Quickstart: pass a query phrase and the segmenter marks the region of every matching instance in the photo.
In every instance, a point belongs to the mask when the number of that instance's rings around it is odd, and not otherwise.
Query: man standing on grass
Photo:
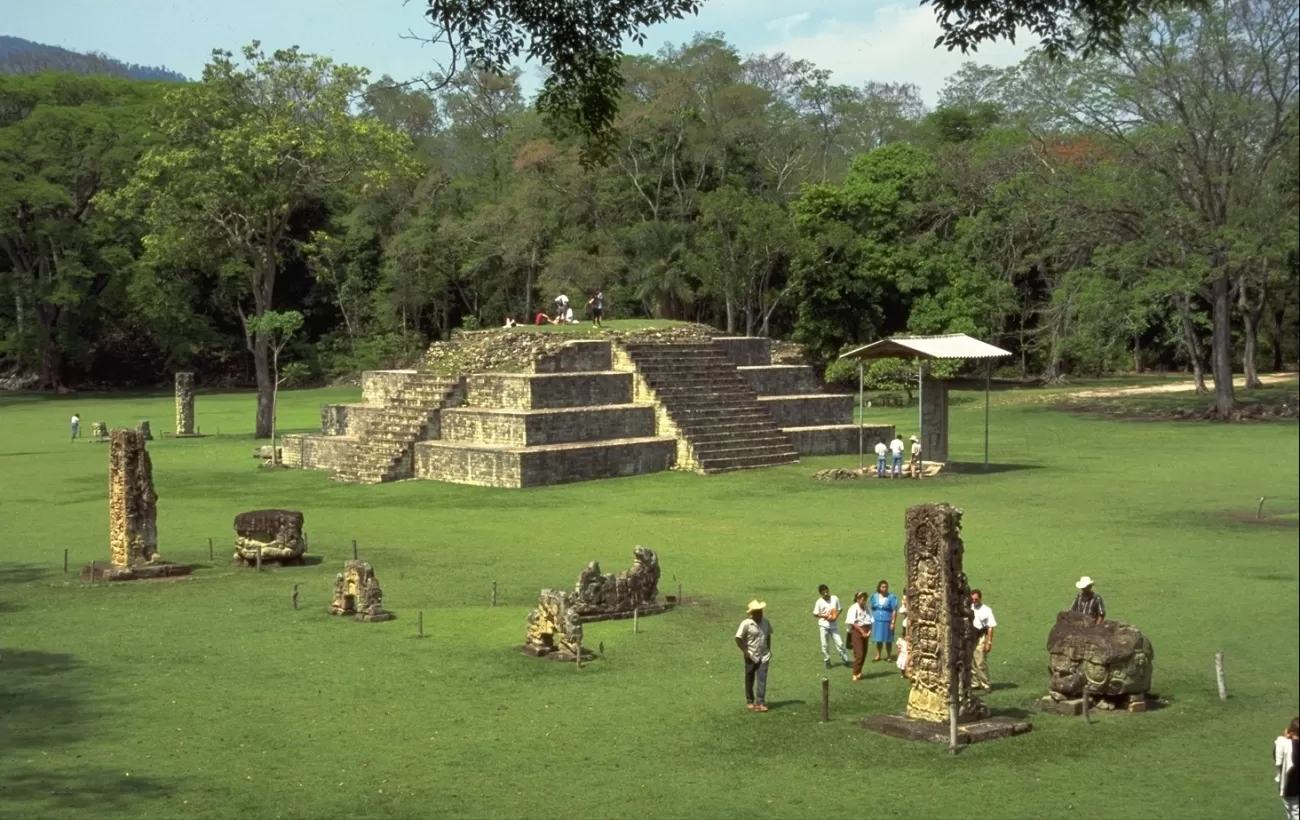
[[[1100,596],[1095,594],[1092,588],[1094,583],[1093,579],[1085,575],[1075,585],[1079,591],[1069,611],[1094,618],[1096,624],[1101,624],[1105,618],[1105,609],[1103,600]]]
[[[826,668],[832,668],[828,646],[828,641],[833,641],[844,666],[851,666],[838,627],[838,619],[841,608],[841,603],[837,596],[831,595],[827,585],[823,584],[818,587],[819,596],[814,605],[813,613],[819,624],[820,646]]]
[[[767,676],[771,654],[772,625],[764,617],[765,603],[756,599],[747,604],[748,617],[742,621],[735,635],[735,640],[742,653],[745,663],[745,691],[748,711],[768,712],[765,702]]]
[[[976,589],[970,593],[973,616],[973,623],[976,634],[972,668],[972,687],[981,690],[988,690],[992,688],[988,671],[987,654],[991,650],[993,637],[997,624],[990,607],[982,602],[982,590]]]
[[[886,460],[889,452],[889,448],[883,441],[879,441],[874,449],[877,457],[877,478],[883,478],[886,474]]]
[[[860,681],[871,635],[872,617],[867,602],[868,596],[866,592],[860,591],[854,595],[854,604],[850,606],[846,618],[851,639],[854,656],[852,671],[852,681]]]
[[[79,432],[80,418],[78,413],[74,413],[71,418],[71,438],[74,442],[79,436]]]
[[[910,458],[909,467],[912,477],[918,479],[922,477],[921,457],[922,447],[916,435],[909,438],[911,443],[910,450]]]
[[[902,476],[902,460],[904,448],[904,444],[900,437],[896,435],[889,446],[892,456],[892,461],[891,478],[898,478]]]

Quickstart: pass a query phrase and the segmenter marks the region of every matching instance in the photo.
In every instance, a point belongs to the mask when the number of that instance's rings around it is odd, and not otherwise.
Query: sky
[[[237,49],[255,39],[268,49],[291,46],[371,69],[374,78],[386,74],[403,81],[434,70],[446,54],[403,36],[421,32],[425,0],[225,0],[201,3],[153,0],[0,0],[0,33],[80,51],[100,51],[125,62],[165,66],[196,79],[213,48]],[[685,44],[698,32],[718,32],[743,54],[782,52],[833,71],[833,81],[856,86],[868,81],[915,83],[932,106],[946,78],[968,60],[999,66],[1012,65],[1024,56],[1028,42],[990,44],[971,56],[932,48],[939,31],[931,7],[889,0],[803,0],[707,0],[699,16],[656,26],[648,32],[643,51],[655,52],[667,43]],[[539,85],[537,72],[526,69],[525,86],[530,92]]]

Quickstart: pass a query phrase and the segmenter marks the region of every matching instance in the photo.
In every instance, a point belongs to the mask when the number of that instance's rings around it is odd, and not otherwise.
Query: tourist
[[[981,590],[975,589],[970,594],[976,638],[973,657],[972,672],[972,687],[981,690],[992,690],[987,663],[987,653],[991,651],[993,636],[997,623],[990,607],[983,603]]]
[[[813,614],[818,620],[821,651],[826,669],[832,666],[827,641],[833,642],[844,666],[850,665],[839,630],[838,621],[841,607],[841,603],[837,596],[831,595],[827,585],[823,584],[818,587],[819,596],[814,605]]]
[[[905,593],[900,602],[898,614],[901,619],[901,627],[900,634],[896,639],[897,658],[896,664],[902,678],[907,678],[907,670],[909,653],[910,637],[908,632],[907,597]]]
[[[553,301],[556,307],[556,315],[562,315],[565,309],[569,308],[570,304],[569,299],[566,294],[560,293]]]
[[[1284,734],[1276,739],[1274,749],[1275,780],[1279,785],[1279,792],[1284,804],[1285,817],[1289,820],[1300,820],[1300,718],[1293,718]]]
[[[888,446],[883,440],[878,442],[874,449],[877,456],[877,478],[885,477],[886,471],[886,460],[889,450]]]
[[[557,317],[557,322],[567,324],[576,324],[576,322],[572,308],[566,306],[561,317]]]
[[[745,663],[745,691],[748,711],[767,712],[768,708],[765,703],[766,684],[771,654],[771,638],[773,630],[770,622],[764,618],[765,602],[752,600],[747,606],[748,617],[742,621],[735,635],[735,640],[742,653]]]
[[[920,458],[922,450],[920,442],[915,435],[909,438],[911,443],[910,452],[909,470],[913,478],[922,478],[921,458]]]
[[[872,614],[873,638],[877,650],[873,662],[881,661],[882,646],[884,647],[886,658],[892,660],[893,651],[895,620],[899,606],[898,598],[890,593],[887,581],[881,580],[878,585],[877,590],[870,598],[870,607]]]
[[[1070,608],[1071,612],[1095,618],[1097,624],[1101,624],[1105,618],[1105,611],[1103,599],[1092,590],[1094,580],[1085,575],[1075,585],[1079,591]]]
[[[71,418],[71,438],[74,442],[79,436],[80,417],[78,413],[74,413]]]
[[[550,317],[544,312],[538,312],[534,319],[534,325],[541,325],[554,323],[553,322]]]
[[[602,326],[602,322],[604,305],[603,291],[597,291],[595,295],[589,300],[588,305],[592,318],[593,325],[598,328]]]
[[[892,461],[891,478],[898,478],[902,476],[902,457],[904,449],[904,442],[896,435],[889,445],[892,456]]]
[[[854,602],[848,610],[846,617],[854,657],[852,669],[852,680],[857,681],[861,679],[862,671],[871,637],[872,616],[867,605],[867,593],[859,590],[854,597]]]
[[[513,318],[508,316],[505,320],[503,327],[505,329],[517,328],[517,323]]]

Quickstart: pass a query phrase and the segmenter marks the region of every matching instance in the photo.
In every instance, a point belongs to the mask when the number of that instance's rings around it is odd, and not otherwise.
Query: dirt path
[[[1069,393],[1071,398],[1092,398],[1193,391],[1195,387],[1195,380],[1140,387],[1109,388]],[[1274,384],[1294,380],[1295,374],[1269,374],[1260,376],[1260,381],[1265,384]],[[1244,377],[1233,381],[1235,386],[1244,388]],[[1206,386],[1209,390],[1213,390],[1213,380],[1207,377]]]

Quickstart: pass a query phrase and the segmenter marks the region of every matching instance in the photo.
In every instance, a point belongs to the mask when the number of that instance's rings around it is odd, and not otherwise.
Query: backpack
[[[1291,766],[1283,773],[1282,796],[1286,798],[1293,798],[1300,797],[1300,741],[1292,739],[1291,752]]]

